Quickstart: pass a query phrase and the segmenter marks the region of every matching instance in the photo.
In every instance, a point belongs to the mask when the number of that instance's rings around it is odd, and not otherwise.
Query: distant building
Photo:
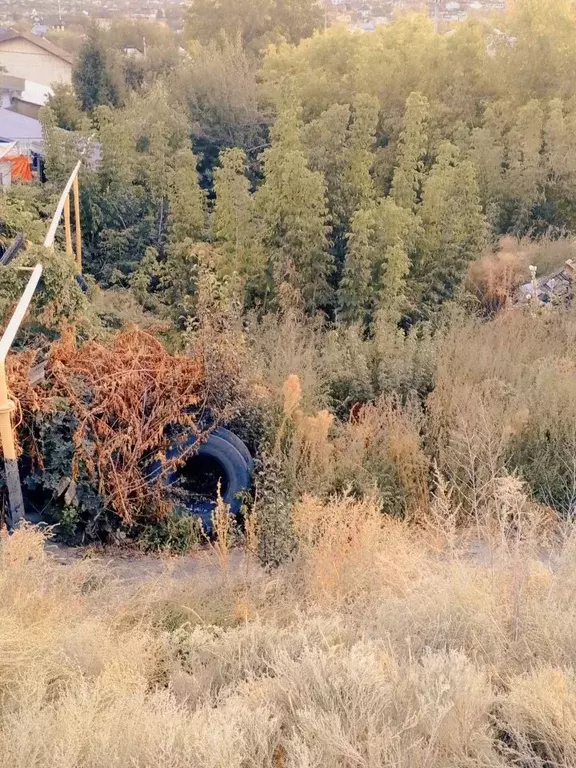
[[[67,52],[43,38],[31,34],[18,32],[14,30],[0,30],[0,66],[4,68],[8,75],[47,86],[54,82],[71,82],[72,74],[73,57]]]
[[[53,93],[51,88],[47,86],[27,80],[0,73],[0,106],[28,117],[38,119],[40,109],[47,103],[49,96]]]
[[[127,46],[123,48],[123,53],[127,56],[135,58],[143,58],[144,54],[139,48],[131,46]]]
[[[38,36],[43,36],[49,31],[49,27],[47,25],[38,23],[33,26],[31,31],[33,35]]]

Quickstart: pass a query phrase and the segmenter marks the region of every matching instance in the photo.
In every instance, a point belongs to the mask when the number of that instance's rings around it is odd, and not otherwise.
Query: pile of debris
[[[534,302],[545,305],[558,305],[571,306],[574,294],[573,285],[576,272],[576,263],[571,258],[565,262],[563,269],[546,277],[538,279],[536,273],[536,267],[531,266],[530,271],[533,279],[519,286],[514,297],[514,303],[519,304]]]

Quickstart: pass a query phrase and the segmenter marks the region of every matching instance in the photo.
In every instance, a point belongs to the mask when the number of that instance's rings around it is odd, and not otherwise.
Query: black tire
[[[191,454],[191,458],[198,457],[209,460],[217,464],[222,472],[221,476],[223,491],[222,496],[223,500],[230,508],[231,513],[236,516],[240,513],[242,504],[240,494],[250,489],[252,477],[252,473],[242,454],[227,440],[222,437],[213,434],[197,451]],[[201,517],[205,529],[210,530],[212,513],[216,506],[216,499],[212,501],[195,501],[190,504],[189,513]],[[190,451],[197,441],[197,437],[193,434],[186,440],[179,442],[168,451],[167,458],[171,459],[177,459]],[[167,475],[165,483],[169,486],[177,482],[182,473],[186,471],[186,466]]]
[[[234,433],[224,427],[220,427],[213,432],[214,436],[222,438],[231,444],[243,457],[248,467],[251,474],[253,474],[254,468],[254,462],[251,453],[243,441]]]
[[[75,278],[76,282],[82,293],[87,294],[89,290],[89,287],[87,282],[83,276],[81,275],[76,275]]]

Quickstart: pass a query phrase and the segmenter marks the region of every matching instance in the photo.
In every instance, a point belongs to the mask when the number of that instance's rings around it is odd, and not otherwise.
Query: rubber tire
[[[225,440],[231,444],[241,454],[245,461],[251,474],[253,474],[254,468],[254,462],[251,454],[244,442],[234,433],[224,427],[220,427],[213,432],[212,434]]]
[[[238,496],[241,492],[249,490],[251,485],[252,473],[242,454],[227,440],[212,433],[206,442],[201,445],[197,452],[190,455],[210,458],[221,466],[226,482],[226,489],[222,500],[230,507],[230,511],[235,517],[240,513],[242,501]],[[206,531],[212,528],[211,515],[217,504],[213,502],[195,503],[190,509],[191,513],[201,518]],[[178,459],[190,450],[197,443],[197,435],[191,435],[188,439],[180,442],[170,448],[167,453],[167,458],[171,460]],[[168,474],[165,481],[166,485],[173,485],[182,471],[181,469]]]
[[[82,275],[76,275],[75,278],[76,282],[82,293],[87,294],[89,289],[88,283]]]

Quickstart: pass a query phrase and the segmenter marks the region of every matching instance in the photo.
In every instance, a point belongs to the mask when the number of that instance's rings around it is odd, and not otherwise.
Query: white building
[[[70,83],[72,76],[73,57],[67,52],[41,37],[12,30],[0,32],[0,67],[3,67],[8,75],[47,86],[54,82],[61,82]]]

